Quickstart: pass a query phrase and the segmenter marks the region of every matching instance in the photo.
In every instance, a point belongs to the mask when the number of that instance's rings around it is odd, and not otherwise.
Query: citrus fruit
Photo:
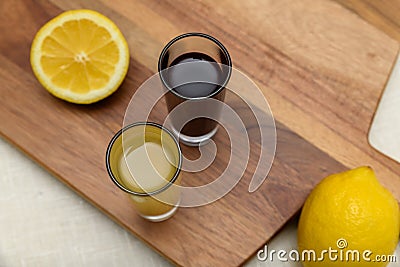
[[[70,102],[82,104],[89,104],[100,100],[112,94],[119,86],[127,73],[129,62],[129,50],[126,40],[118,28],[110,19],[95,11],[82,9],[64,12],[46,23],[37,33],[32,44],[30,58],[32,69],[39,82],[53,95]]]
[[[298,246],[301,253],[308,254],[303,259],[303,265],[307,267],[318,266],[330,267],[335,266],[386,266],[396,247],[399,238],[400,222],[399,207],[397,202],[390,192],[385,189],[378,181],[371,167],[361,167],[329,176],[322,181],[311,193],[306,201],[301,214],[298,229]],[[330,258],[327,251],[323,256],[323,251],[329,249],[338,251]],[[315,251],[317,261],[308,256],[310,250]]]

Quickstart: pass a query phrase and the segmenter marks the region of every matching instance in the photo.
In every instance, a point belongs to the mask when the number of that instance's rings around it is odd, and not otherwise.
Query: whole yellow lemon
[[[395,260],[393,253],[399,240],[400,222],[400,216],[398,203],[391,193],[379,183],[371,167],[362,167],[326,177],[311,193],[306,201],[301,214],[298,229],[298,241],[299,253],[305,267],[358,266],[385,266],[391,261]]]

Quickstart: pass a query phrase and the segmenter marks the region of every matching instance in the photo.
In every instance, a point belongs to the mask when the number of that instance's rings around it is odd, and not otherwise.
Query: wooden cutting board
[[[0,2],[0,81],[1,85],[0,110],[0,133],[53,174],[117,222],[176,264],[191,266],[213,266],[240,265],[280,229],[301,207],[310,190],[326,175],[360,165],[372,165],[382,182],[400,199],[400,166],[372,149],[367,142],[368,127],[398,50],[397,43],[338,4],[325,0],[307,0],[301,1],[279,0],[190,1],[124,0],[104,1],[23,0],[15,1],[8,0]],[[156,71],[157,58],[162,48],[173,36],[190,31],[208,32],[224,43],[231,54],[235,67],[243,71],[259,85],[269,102],[277,122],[278,141],[276,158],[268,178],[257,192],[249,194],[247,190],[256,159],[251,158],[246,174],[233,191],[219,201],[203,207],[182,209],[170,220],[157,224],[146,222],[136,215],[127,197],[114,186],[107,176],[104,165],[105,150],[110,138],[121,126],[125,109],[136,88]],[[29,63],[29,48],[35,32],[47,21],[65,9],[87,8],[96,10],[108,16],[118,25],[128,41],[131,53],[130,67],[127,78],[119,90],[106,100],[87,106],[72,105],[50,96],[34,78]],[[183,179],[187,184],[207,181],[205,174],[196,174],[199,180],[184,172]],[[246,110],[242,110],[241,117],[246,119],[246,125],[250,130],[253,122]],[[221,130],[215,138],[216,144],[224,144],[226,135]],[[222,149],[217,153],[222,167],[228,150]],[[239,111],[241,104],[231,96],[226,100]],[[155,120],[165,116],[165,108],[154,113]],[[211,175],[221,171],[218,165],[206,171]],[[197,151],[186,148],[185,153],[196,156]],[[256,150],[259,146],[255,141],[251,148]]]

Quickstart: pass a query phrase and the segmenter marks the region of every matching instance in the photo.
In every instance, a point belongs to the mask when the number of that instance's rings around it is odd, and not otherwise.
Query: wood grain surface
[[[400,42],[400,0],[385,0],[381,1],[369,0],[334,0],[341,4],[345,7],[357,14],[362,18],[378,28],[396,40]]]
[[[301,207],[310,190],[326,175],[360,165],[372,165],[382,182],[400,199],[400,166],[372,149],[367,142],[367,131],[381,93],[398,51],[398,43],[337,3],[324,0],[286,1],[217,1],[205,0],[200,2],[143,0],[115,1],[9,0],[0,2],[0,80],[1,84],[0,133],[56,176],[124,227],[176,264],[188,266],[215,266],[240,265],[280,229]],[[224,43],[231,54],[234,66],[244,72],[258,84],[268,100],[277,122],[278,141],[276,157],[269,177],[259,190],[252,194],[247,193],[248,184],[257,159],[253,152],[246,175],[234,190],[217,202],[203,207],[181,209],[171,220],[158,224],[147,222],[137,216],[128,198],[113,185],[106,173],[104,163],[105,149],[112,135],[121,127],[125,109],[136,88],[156,71],[157,58],[163,46],[174,36],[189,31],[207,32]],[[33,76],[29,63],[29,48],[35,32],[47,21],[65,9],[87,8],[99,11],[114,20],[127,39],[131,53],[130,67],[126,80],[117,92],[105,100],[89,106],[73,105],[54,98],[45,91]],[[224,132],[220,130],[215,139],[219,147],[216,165],[206,170],[206,175],[216,175],[226,163],[228,152]],[[252,151],[259,149],[251,115],[234,97],[227,97],[227,101],[239,112],[255,141],[251,146]],[[190,185],[196,178],[205,179],[205,173],[191,175],[184,173],[183,180]],[[185,153],[194,155],[198,152],[186,149]],[[160,109],[159,119],[165,115]]]

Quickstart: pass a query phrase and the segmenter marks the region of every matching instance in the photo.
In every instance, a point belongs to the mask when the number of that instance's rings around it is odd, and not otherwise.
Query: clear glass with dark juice
[[[165,47],[161,53],[158,65],[161,80],[166,90],[166,99],[168,110],[171,115],[172,129],[182,143],[189,145],[200,145],[205,143],[214,136],[218,129],[217,119],[220,112],[220,105],[214,105],[215,101],[209,101],[210,98],[223,102],[225,97],[225,88],[230,78],[232,63],[228,52],[224,46],[218,40],[211,36],[201,33],[188,33],[179,36],[170,41]],[[185,103],[178,112],[173,112],[174,109],[182,103]]]

